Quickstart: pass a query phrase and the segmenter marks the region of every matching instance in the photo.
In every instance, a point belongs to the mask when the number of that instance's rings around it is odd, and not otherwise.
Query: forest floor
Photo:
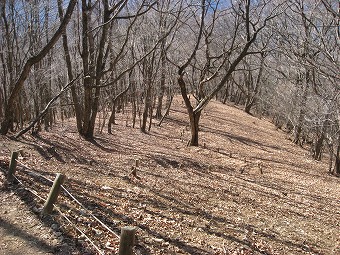
[[[195,254],[199,255],[220,254],[340,254],[340,179],[328,174],[328,162],[318,162],[311,159],[306,150],[293,144],[284,132],[276,129],[268,120],[255,118],[234,107],[211,101],[201,117],[200,147],[186,147],[190,136],[185,109],[179,98],[175,98],[169,115],[160,127],[153,125],[149,134],[142,134],[138,128],[131,128],[131,121],[117,114],[117,124],[113,128],[113,135],[97,133],[92,141],[84,140],[76,131],[74,121],[61,123],[48,132],[41,132],[38,136],[26,135],[17,142],[6,137],[0,137],[0,197],[1,201],[0,216],[0,254],[35,254],[100,254],[85,236],[92,240],[102,254],[116,254],[119,241],[117,235],[123,226],[137,226],[135,254]],[[84,207],[76,203],[63,191],[56,204],[62,213],[56,211],[50,216],[39,216],[44,202],[32,193],[46,199],[51,184],[40,176],[53,180],[56,173],[64,173],[67,177],[64,186]],[[4,176],[10,160],[10,151],[22,149],[16,175],[22,184],[6,185]],[[105,224],[110,230],[102,226],[93,216]],[[130,173],[135,168],[137,177]],[[76,227],[86,234],[81,234]]]

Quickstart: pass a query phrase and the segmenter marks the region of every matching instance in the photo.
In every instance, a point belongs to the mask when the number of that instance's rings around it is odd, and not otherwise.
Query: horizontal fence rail
[[[18,183],[26,190],[32,194],[45,204],[40,212],[45,215],[49,214],[55,209],[59,214],[90,243],[99,254],[104,255],[104,251],[100,249],[88,235],[87,235],[62,212],[62,210],[57,206],[55,204],[59,195],[62,190],[75,202],[90,216],[104,228],[119,240],[119,255],[132,255],[135,242],[136,227],[127,226],[121,228],[121,234],[119,235],[99,219],[75,197],[71,192],[67,190],[63,184],[66,179],[66,175],[59,173],[57,173],[54,181],[39,173],[33,170],[22,162],[18,160],[18,156],[21,151],[12,151],[11,156],[9,167],[7,171],[7,182],[12,183],[16,181]],[[27,173],[29,175],[41,178],[48,183],[52,183],[52,186],[49,192],[47,199],[45,199],[41,196],[34,190],[28,187],[15,175],[17,168],[18,163],[24,170],[23,173]]]

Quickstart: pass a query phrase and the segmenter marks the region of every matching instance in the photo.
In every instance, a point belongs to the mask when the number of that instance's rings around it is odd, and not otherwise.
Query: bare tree
[[[27,59],[19,76],[15,82],[11,90],[5,106],[4,113],[4,117],[1,125],[0,134],[7,134],[14,120],[14,107],[17,100],[18,100],[19,94],[30,72],[33,65],[39,63],[43,59],[58,40],[62,34],[63,31],[66,27],[71,18],[72,13],[77,1],[71,0],[69,3],[67,10],[63,19],[59,27],[46,45],[37,53],[33,56]]]
[[[198,139],[199,123],[201,112],[204,108],[225,85],[233,73],[240,62],[248,55],[260,53],[259,49],[252,52],[251,47],[254,43],[260,31],[264,29],[269,21],[275,17],[278,6],[276,6],[265,14],[263,12],[267,4],[261,1],[254,5],[251,1],[240,1],[236,3],[232,2],[227,6],[225,10],[221,10],[220,2],[214,3],[202,0],[200,7],[201,11],[200,20],[197,21],[198,29],[195,45],[190,55],[184,63],[178,67],[178,83],[187,109],[191,130],[191,135],[190,146],[198,146]],[[197,86],[198,95],[196,105],[193,105],[189,98],[185,79],[186,71],[196,58],[202,43],[207,50],[205,56],[205,64]],[[221,11],[231,15],[227,17],[233,22],[233,30],[221,45],[223,50],[219,55],[210,55],[209,47],[212,43],[211,37],[214,35],[214,27],[220,15]],[[209,89],[205,85],[218,77],[218,82]],[[206,24],[207,15],[211,13],[213,10],[213,16],[210,24]],[[224,69],[224,74],[220,75],[221,69]],[[204,45],[201,41],[205,36]],[[204,87],[208,90],[204,93]],[[258,14],[253,16],[249,13]],[[215,65],[211,68],[213,61]]]

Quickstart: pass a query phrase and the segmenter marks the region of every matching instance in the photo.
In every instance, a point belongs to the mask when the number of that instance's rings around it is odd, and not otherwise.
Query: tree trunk
[[[193,113],[189,114],[190,123],[191,133],[191,139],[189,145],[192,146],[198,146],[198,140],[199,122],[201,114],[201,112],[196,112],[198,113],[191,112]]]
[[[305,84],[302,84],[303,92],[302,98],[300,99],[299,110],[298,122],[295,127],[294,130],[294,138],[293,142],[296,144],[300,144],[300,141],[302,130],[303,121],[305,117],[306,111],[307,96],[308,96],[309,85],[310,79],[309,74],[309,70],[306,70],[305,73],[305,77],[303,77],[304,81]]]
[[[72,98],[74,105],[76,120],[77,128],[78,132],[81,132],[82,128],[82,111],[81,106],[79,102],[75,86],[71,86],[71,92]],[[65,54],[65,58],[67,70],[69,81],[71,81],[74,79],[72,69],[72,64],[69,50],[68,45],[68,40],[67,35],[65,30],[62,36],[63,49]],[[58,9],[60,20],[63,15],[63,13],[62,0],[58,0]]]
[[[331,140],[329,139],[325,140],[327,141],[327,143],[329,154],[329,167],[328,169],[329,173],[332,173],[333,162],[334,154],[333,144]]]
[[[165,86],[165,74],[163,78],[163,73],[162,76],[160,84],[160,89],[158,97],[158,102],[156,110],[156,119],[161,119],[162,117],[162,113],[163,101]]]
[[[244,113],[250,114],[250,111],[253,106],[255,102],[255,98],[252,97],[251,99],[250,96],[247,96],[244,110],[246,112]]]
[[[93,138],[94,134],[96,118],[98,113],[99,104],[100,88],[98,87],[95,88],[94,98],[91,109],[91,114],[89,126],[88,132],[85,135],[85,137],[89,138]],[[97,81],[96,84],[99,85],[101,81]]]
[[[191,139],[189,143],[190,146],[197,146],[199,145],[198,140],[199,142],[198,130],[199,132],[199,122],[201,114],[201,111],[195,112],[194,111],[189,99],[187,95],[186,86],[182,75],[180,75],[178,79],[178,83],[180,87],[182,97],[186,106],[189,118],[191,131]]]
[[[137,112],[137,104],[138,102],[136,89],[136,85],[134,82],[132,89],[132,99],[131,97],[132,101],[132,127],[135,128]]]
[[[316,160],[320,161],[321,159],[322,153],[323,143],[325,136],[323,132],[317,140],[315,144],[314,150],[313,153],[313,158]]]
[[[3,111],[2,110],[4,106],[4,104],[3,93],[1,89],[0,91],[0,119],[2,119],[3,115]]]
[[[89,139],[93,138],[96,118],[98,112],[100,92],[100,87],[106,60],[105,56],[106,44],[108,34],[110,15],[108,0],[103,1],[103,26],[101,27],[102,31],[100,36],[99,43],[97,50],[94,44],[96,42],[91,25],[92,23],[90,10],[93,6],[88,5],[85,0],[82,0],[82,23],[83,27],[82,36],[82,44],[83,48],[82,55],[82,60],[85,77],[84,80],[84,85],[85,95],[84,102],[83,123],[81,133],[84,137]]]
[[[151,103],[151,84],[148,84],[147,86],[145,98],[144,110],[142,116],[141,131],[144,133],[146,133],[146,130],[147,118],[149,114]]]
[[[321,160],[323,145],[324,145],[324,141],[326,137],[327,127],[329,123],[329,115],[328,113],[325,117],[325,121],[323,123],[322,127],[321,134],[318,135],[318,138],[315,144],[313,155],[313,157],[314,159],[319,161]]]
[[[340,175],[340,136],[338,137],[338,141],[337,150],[335,156],[335,163],[334,167],[333,174],[338,175]]]
[[[156,110],[156,119],[161,119],[162,117],[162,112],[163,100],[165,88],[165,72],[166,58],[165,45],[166,41],[165,38],[162,42],[161,61],[161,76],[159,92],[158,99],[158,104]]]
[[[170,108],[172,103],[173,97],[172,95],[169,100],[166,112],[165,113],[162,117],[158,125],[159,126],[161,126],[162,123],[165,118],[165,117],[169,115]]]
[[[227,99],[228,100],[230,93],[230,82],[227,82],[226,85],[222,101],[223,104],[226,104]]]
[[[153,117],[153,113],[155,104],[151,104],[150,106],[149,113],[149,121],[148,132],[152,131],[151,130]]]
[[[254,83],[254,78],[252,78],[252,74],[250,70],[249,73],[249,80],[247,92],[245,96],[246,96],[245,112],[250,115],[250,111],[256,102],[256,99],[259,92],[261,83],[262,75],[264,67],[264,63],[265,57],[263,53],[261,53],[261,59],[260,68],[255,82]]]
[[[108,134],[112,134],[112,123],[113,125],[117,124],[115,122],[115,116],[116,110],[115,101],[112,106],[112,110],[111,114],[109,118],[108,125]]]

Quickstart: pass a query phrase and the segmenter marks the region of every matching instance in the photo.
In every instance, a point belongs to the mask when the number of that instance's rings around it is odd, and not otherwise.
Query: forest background
[[[339,90],[339,47],[340,23],[339,2],[322,0],[221,1],[203,0],[199,1],[181,0],[171,1],[129,0],[113,1],[70,0],[18,1],[1,1],[0,38],[0,106],[1,134],[10,134],[17,138],[30,130],[35,134],[43,129],[48,130],[58,121],[75,117],[77,130],[84,138],[93,139],[97,127],[98,133],[112,132],[116,112],[123,112],[133,127],[137,126],[145,133],[150,131],[156,119],[161,123],[167,114],[174,96],[180,94],[186,107],[191,136],[188,145],[197,146],[199,141],[199,124],[202,111],[212,99],[243,106],[245,112],[261,117],[270,117],[278,128],[283,129],[290,134],[293,142],[300,145],[308,144],[312,158],[320,161],[325,151],[329,156],[329,172],[340,173]]]

